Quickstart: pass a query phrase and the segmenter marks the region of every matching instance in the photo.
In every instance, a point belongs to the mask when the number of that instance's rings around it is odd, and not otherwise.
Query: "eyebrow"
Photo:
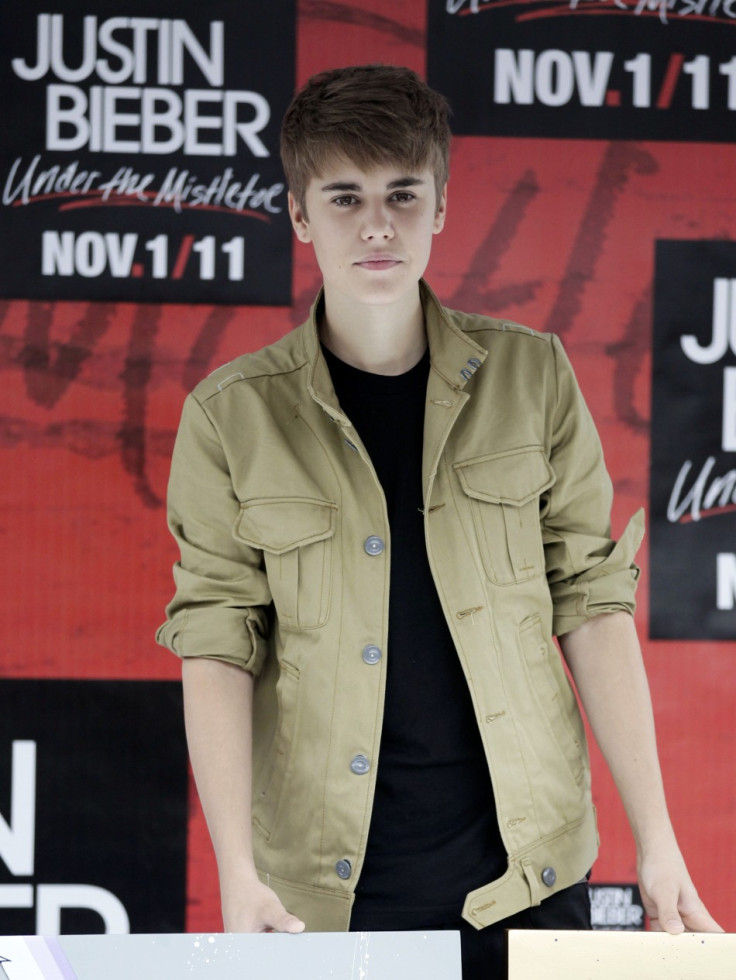
[[[335,181],[321,187],[322,192],[332,192],[336,191],[345,192],[359,191],[362,189],[360,183],[345,181]],[[426,183],[424,179],[413,176],[406,176],[390,182],[386,185],[386,189],[390,190],[410,187],[422,185]]]

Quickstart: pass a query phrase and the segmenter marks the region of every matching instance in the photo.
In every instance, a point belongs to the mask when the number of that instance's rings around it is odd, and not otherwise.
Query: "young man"
[[[556,635],[623,799],[636,841],[642,892],[654,929],[717,930],[689,879],[668,818],[658,765],[648,689],[632,618],[641,518],[635,517],[617,543],[610,539],[611,487],[594,427],[558,340],[512,323],[444,310],[421,278],[445,218],[449,136],[446,103],[407,69],[364,65],[319,74],[298,94],[283,120],[282,147],[292,223],[299,241],[313,245],[325,283],[307,322],[282,340],[217,370],[187,398],[173,461],[169,502],[170,526],[181,547],[176,593],[158,639],[182,657],[187,729],[192,763],[218,861],[226,931],[460,928],[465,978],[503,975],[503,931],[509,927],[590,928],[586,876],[596,855],[597,837],[582,722],[551,636]]]

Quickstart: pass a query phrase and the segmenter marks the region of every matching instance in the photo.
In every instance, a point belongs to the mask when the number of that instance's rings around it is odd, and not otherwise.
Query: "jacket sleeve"
[[[180,548],[180,559],[174,566],[175,594],[166,611],[168,620],[157,631],[156,640],[181,657],[203,657],[222,660],[242,667],[255,674],[260,672],[267,651],[268,609],[271,599],[261,552],[237,541],[232,532],[241,505],[234,491],[225,452],[215,427],[198,401],[190,394],[185,403],[173,455],[168,491],[168,525]]]
[[[633,614],[635,607],[634,595],[639,574],[634,558],[644,534],[643,510],[634,514],[618,542],[611,539],[610,515],[612,500],[612,484],[606,469],[599,437],[560,341],[553,336],[552,345],[556,363],[556,398],[552,413],[550,460],[556,479],[542,501],[542,526],[547,578],[553,602],[553,632],[561,636],[601,613],[624,610]]]

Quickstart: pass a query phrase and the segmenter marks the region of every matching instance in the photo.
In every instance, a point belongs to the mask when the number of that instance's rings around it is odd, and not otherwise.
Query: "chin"
[[[360,297],[364,302],[380,304],[386,304],[398,301],[406,297],[409,293],[413,294],[418,289],[419,277],[413,279],[403,274],[400,279],[393,278],[389,280],[387,276],[383,281],[379,280],[364,285],[355,291],[356,298]]]

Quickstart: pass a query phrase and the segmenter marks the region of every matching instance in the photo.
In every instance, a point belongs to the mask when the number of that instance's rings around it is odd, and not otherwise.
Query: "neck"
[[[325,289],[324,313],[319,328],[321,340],[330,351],[343,361],[364,371],[385,375],[397,375],[405,373],[417,364],[423,355],[427,345],[423,311],[417,286],[416,292],[394,303],[367,306],[351,300],[346,302],[341,295]]]

